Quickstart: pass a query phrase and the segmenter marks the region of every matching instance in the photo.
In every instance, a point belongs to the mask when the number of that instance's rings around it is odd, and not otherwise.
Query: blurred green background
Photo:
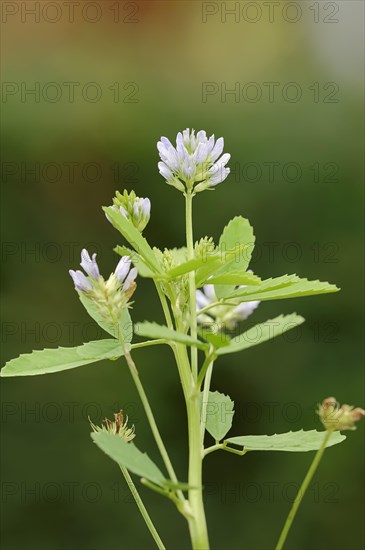
[[[255,229],[258,248],[251,266],[262,278],[289,273],[334,282],[343,289],[335,295],[263,303],[250,320],[259,322],[282,313],[298,312],[308,320],[293,340],[281,338],[240,354],[222,359],[216,366],[212,388],[229,394],[237,405],[232,434],[259,434],[320,427],[314,411],[318,402],[330,395],[354,405],[364,405],[362,340],[363,328],[362,180],[363,176],[363,4],[359,2],[196,2],[190,1],[106,2],[39,2],[2,2],[2,131],[3,137],[2,188],[2,281],[2,362],[35,348],[67,346],[102,337],[80,305],[67,270],[77,267],[82,246],[96,252],[104,275],[113,270],[117,259],[111,249],[122,240],[101,213],[101,205],[109,205],[115,190],[132,189],[152,200],[152,219],[144,234],[153,245],[167,247],[184,245],[184,198],[158,176],[156,142],[162,134],[173,140],[177,132],[191,126],[225,138],[225,151],[231,153],[232,175],[213,192],[197,196],[194,217],[196,238],[209,234],[217,240],[227,220],[238,214],[248,217]],[[91,444],[87,416],[97,421],[123,406],[136,426],[138,446],[161,463],[125,364],[106,362],[54,375],[2,380],[2,541],[4,550],[109,550],[154,547],[116,465]],[[309,454],[255,453],[244,458],[218,452],[205,460],[206,509],[213,549],[273,549],[293,497],[313,455]],[[288,549],[363,549],[363,425],[341,445],[327,452],[287,541]],[[180,479],[186,479],[186,420],[177,372],[169,350],[153,348],[134,355]],[[187,528],[170,503],[141,487],[141,493],[168,548],[188,548]],[[150,281],[139,280],[132,319],[162,321],[162,314]]]

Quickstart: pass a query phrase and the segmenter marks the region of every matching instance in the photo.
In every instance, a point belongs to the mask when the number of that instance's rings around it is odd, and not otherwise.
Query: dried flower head
[[[345,404],[341,406],[334,397],[328,397],[318,407],[317,412],[324,427],[329,431],[356,430],[355,422],[358,422],[361,418],[365,416],[365,410],[359,407],[355,408],[352,406]]]
[[[114,413],[114,422],[106,418],[102,421],[102,426],[98,426],[91,422],[90,417],[89,420],[90,424],[94,432],[105,432],[120,436],[124,441],[129,442],[134,439],[135,435],[135,430],[134,426],[128,428],[128,416],[124,417],[124,413],[121,409],[118,413]]]
[[[225,167],[230,158],[230,154],[222,154],[224,146],[224,141],[222,137],[216,140],[213,134],[208,138],[205,131],[201,130],[195,136],[195,131],[188,128],[177,135],[175,148],[167,137],[162,137],[157,146],[161,160],[158,164],[159,172],[165,179],[168,184],[173,186],[184,193],[187,190],[196,192],[200,192],[206,189],[211,188],[225,180],[231,170]]]

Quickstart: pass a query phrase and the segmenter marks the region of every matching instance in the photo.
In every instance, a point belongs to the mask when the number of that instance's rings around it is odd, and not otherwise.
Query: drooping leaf
[[[277,317],[256,325],[252,327],[240,335],[232,338],[229,344],[217,350],[217,354],[221,355],[238,352],[267,341],[273,338],[277,337],[303,323],[306,319],[294,313],[287,315],[281,315]]]
[[[193,338],[189,335],[178,332],[167,327],[156,323],[148,322],[144,322],[138,323],[134,326],[134,331],[136,335],[138,335],[149,338],[158,339],[164,339],[177,342],[182,343],[186,345],[193,346],[197,347],[201,349],[206,349],[209,347],[206,343]]]
[[[58,348],[52,349],[36,350],[31,353],[22,355],[7,362],[1,371],[1,376],[17,376],[38,375],[52,373],[70,369],[96,362],[101,360],[114,358],[123,355],[123,351],[119,343],[113,339],[101,340],[100,343],[94,342],[84,344],[80,346],[69,348]]]
[[[216,441],[221,441],[232,427],[232,424],[234,412],[234,403],[228,395],[225,395],[217,391],[213,392],[209,392],[208,402],[206,404],[206,429]],[[203,406],[203,393],[201,393],[201,406]]]
[[[326,435],[326,431],[308,430],[310,431],[299,430],[299,431],[268,435],[241,436],[228,438],[225,440],[229,443],[244,447],[246,451],[274,451],[301,452],[314,451],[320,448]],[[325,447],[330,447],[344,441],[347,437],[336,431],[331,434],[331,436]]]
[[[140,254],[150,269],[157,273],[160,272],[160,268],[154,253],[147,241],[136,228],[131,221],[122,215],[112,207],[103,207],[104,212],[107,214],[113,225],[124,237],[139,255]]]
[[[100,449],[118,464],[123,466],[131,472],[152,482],[158,485],[163,486],[165,478],[159,469],[146,453],[141,452],[132,442],[126,443],[120,436],[105,432],[95,432],[90,434],[93,440]]]

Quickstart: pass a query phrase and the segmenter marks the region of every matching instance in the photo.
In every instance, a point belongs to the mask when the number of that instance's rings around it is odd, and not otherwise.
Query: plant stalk
[[[140,380],[138,371],[129,351],[128,351],[124,345],[124,354],[139,395],[151,428],[152,432],[170,478],[174,483],[178,483],[178,480],[159,431],[150,405],[142,384]],[[177,490],[177,496],[182,501],[186,501],[181,490]]]
[[[299,507],[311,481],[317,469],[322,457],[325,450],[327,444],[332,433],[331,431],[327,431],[321,446],[317,452],[309,469],[304,479],[292,506],[283,528],[281,533],[277,544],[274,550],[282,550],[290,529]]]
[[[193,194],[191,191],[187,191],[186,196],[186,234],[187,252],[188,260],[194,259],[194,245],[193,234],[192,211],[192,206]],[[189,274],[189,291],[190,313],[190,334],[195,340],[197,337],[197,325],[196,302],[195,272],[191,271]],[[191,368],[194,380],[197,380],[198,370],[198,352],[197,348],[193,346],[191,349]]]
[[[165,550],[165,547],[145,507],[137,489],[127,469],[123,466],[119,465],[128,486],[138,507],[141,514],[159,550]]]

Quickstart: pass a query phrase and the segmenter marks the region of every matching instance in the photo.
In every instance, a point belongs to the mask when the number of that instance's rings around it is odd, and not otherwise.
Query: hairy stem
[[[157,546],[161,550],[165,550],[165,547],[145,507],[137,489],[128,471],[124,466],[120,465],[121,470],[128,486],[138,507],[141,514]]]
[[[332,432],[327,430],[323,442],[321,446],[317,452],[309,469],[304,479],[292,506],[283,528],[276,546],[276,550],[282,550],[282,549],[299,507],[311,481],[317,469],[322,457]]]

